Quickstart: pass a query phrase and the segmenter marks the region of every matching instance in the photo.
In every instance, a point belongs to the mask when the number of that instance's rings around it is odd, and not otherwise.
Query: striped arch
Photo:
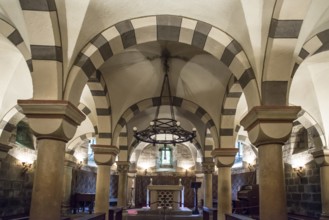
[[[169,104],[167,99],[164,97],[160,98],[155,96],[154,98],[146,99],[138,103],[131,106],[123,113],[117,124],[113,133],[113,143],[118,143],[118,139],[122,133],[127,133],[126,126],[129,121],[137,114],[149,108],[158,106],[162,104]],[[194,114],[200,118],[200,119],[206,126],[209,130],[215,143],[215,145],[218,144],[217,127],[216,129],[215,124],[208,113],[204,109],[192,102],[178,97],[173,96],[173,106],[179,107],[184,109]],[[125,137],[121,137],[120,140],[124,141],[122,146],[129,146],[128,141],[126,135]],[[127,151],[128,151],[128,147],[127,150],[120,149],[120,154],[125,155],[129,155]],[[121,144],[119,142],[119,147]],[[200,148],[201,150],[201,145]]]
[[[14,140],[12,140],[12,135],[16,133],[16,128],[18,123],[25,118],[25,115],[24,115],[20,106],[16,105],[5,114],[7,115],[5,115],[0,123],[0,143],[5,145],[9,145],[12,141],[16,141]]]
[[[91,122],[93,126],[95,133],[97,134],[98,129],[97,124],[97,123],[92,116],[91,111],[87,106],[82,103],[81,103],[78,105],[78,109],[86,115]]]
[[[120,152],[118,157],[119,157],[118,161],[128,161],[128,136],[127,129],[126,125],[125,125],[120,132],[119,137],[118,137],[116,146],[120,146],[119,147]],[[138,144],[137,142],[136,145]]]
[[[31,44],[30,46],[34,71],[32,77],[39,80],[33,80],[34,96],[35,99],[62,99],[63,90],[62,86],[63,59],[62,42],[57,11],[55,0],[39,0],[37,1],[19,1],[26,23],[33,22],[37,20],[39,25],[27,25],[27,32],[31,42],[41,42],[38,44]],[[49,84],[47,89],[41,84],[45,81],[48,81],[52,79],[53,84]],[[40,29],[40,26],[45,27],[53,27],[51,28],[44,28]],[[47,71],[44,71],[46,65],[48,67]],[[29,13],[32,11],[38,13]],[[77,107],[78,102],[76,104]]]
[[[298,55],[297,60],[295,64],[292,76],[292,78],[300,65],[306,58],[321,52],[329,50],[329,29],[327,29],[317,34],[307,41],[303,46],[301,50]]]
[[[237,79],[246,95],[247,102],[250,109],[260,104],[259,94],[255,77],[253,70],[245,53],[239,43],[226,33],[209,24],[199,21],[180,16],[164,15],[159,15],[155,16],[151,16],[122,21],[108,28],[96,36],[82,49],[70,71],[65,90],[64,99],[68,100],[74,104],[78,103],[82,91],[85,84],[89,79],[102,64],[114,55],[123,51],[128,48],[137,44],[158,41],[172,41],[187,44],[201,49],[211,54],[223,63],[234,75]]]
[[[17,47],[17,48],[21,53],[25,59],[31,73],[33,71],[31,54],[26,43],[24,41],[21,35],[17,29],[13,26],[9,24],[9,23],[2,19],[0,19],[0,33],[6,37],[11,43]]]
[[[277,1],[273,13],[271,20],[266,49],[263,76],[261,87],[262,89],[262,105],[287,105],[288,103],[287,96],[289,83],[293,69],[293,62],[294,50],[298,41],[298,37],[305,17],[309,9],[310,1],[308,0],[300,0],[298,3],[298,13],[292,13],[290,4],[283,4],[283,1]],[[273,88],[276,88],[276,94],[273,93]]]
[[[213,158],[211,154],[211,153],[216,147],[217,146],[213,143],[215,143],[210,130],[208,129],[206,129],[205,143],[204,148],[204,161],[202,162],[213,162]]]
[[[97,122],[97,127],[95,129],[95,133],[97,134],[96,139],[97,144],[108,144],[106,145],[112,144],[112,122],[111,111],[110,100],[106,84],[104,79],[101,73],[98,71],[89,78],[87,83],[94,100],[96,108]]]
[[[327,145],[324,133],[320,125],[314,120],[310,114],[303,110],[298,114],[298,118],[294,121],[294,125],[301,124],[306,129],[309,134],[312,134],[314,143],[316,147],[321,148]]]
[[[220,148],[231,148],[235,146],[235,130],[234,132],[236,110],[238,103],[242,94],[242,90],[240,86],[237,82],[234,76],[232,76],[228,84],[226,89],[226,93],[224,97],[223,106],[221,112],[220,136]]]
[[[79,136],[67,143],[66,148],[66,152],[73,151],[74,151],[82,145],[86,140],[90,140],[91,139],[94,137],[95,137],[95,133],[87,133]]]

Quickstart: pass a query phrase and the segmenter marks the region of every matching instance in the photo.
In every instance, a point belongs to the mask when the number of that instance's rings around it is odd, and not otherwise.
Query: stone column
[[[61,213],[64,215],[69,214],[71,210],[71,199],[72,193],[71,189],[72,181],[72,171],[74,166],[75,168],[76,164],[76,160],[72,154],[66,153],[65,156],[64,167],[63,186],[63,192],[61,208]]]
[[[110,218],[109,217],[109,209],[110,177],[111,167],[115,161],[116,156],[119,152],[118,148],[114,146],[104,145],[91,145],[94,152],[94,158],[97,165],[98,166],[97,171],[96,187],[95,204],[94,213],[106,213],[106,219]]]
[[[312,153],[314,158],[315,158],[316,163],[320,166],[320,177],[321,191],[322,211],[320,219],[321,220],[328,220],[329,218],[329,184],[328,186],[329,180],[329,150],[327,149],[321,149],[323,150],[319,150]]]
[[[126,161],[118,161],[116,162],[117,166],[117,170],[119,174],[118,193],[118,201],[117,206],[120,207],[126,207],[127,203],[127,174],[129,170],[130,162]]]
[[[238,149],[236,148],[218,148],[212,151],[212,156],[217,159],[216,160],[216,165],[218,168],[218,194],[217,219],[220,220],[225,220],[225,214],[231,214],[232,212],[232,195],[231,172],[231,168],[234,163],[236,153],[237,153]]]
[[[260,219],[273,220],[283,220],[287,219],[286,198],[282,152],[282,147],[289,137],[292,129],[292,123],[297,117],[300,107],[292,106],[259,106],[254,108],[242,119],[241,124],[248,132],[250,141],[258,148],[259,168],[259,173]]]
[[[212,179],[214,170],[214,166],[215,166],[213,162],[203,162],[202,165],[202,167],[204,175],[204,206],[211,208],[213,207],[213,203],[212,186],[213,182]]]
[[[30,213],[30,219],[33,220],[45,219],[52,220],[56,220],[60,219],[61,213],[62,189],[63,185],[64,165],[64,159],[66,143],[68,141],[75,135],[76,128],[86,117],[74,106],[67,101],[55,100],[18,100],[18,104],[22,107],[24,113],[28,118],[30,127],[37,138],[37,147],[38,151],[37,158],[37,163],[35,172]]]

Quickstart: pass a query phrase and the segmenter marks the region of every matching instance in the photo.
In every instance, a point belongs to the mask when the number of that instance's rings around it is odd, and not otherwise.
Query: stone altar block
[[[150,207],[151,210],[155,210],[159,207],[170,207],[174,210],[177,210],[183,207],[184,201],[184,186],[180,185],[148,185],[147,188],[147,203]]]

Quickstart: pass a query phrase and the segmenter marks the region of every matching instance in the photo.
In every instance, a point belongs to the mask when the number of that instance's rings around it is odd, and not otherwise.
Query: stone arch
[[[0,19],[0,33],[6,37],[11,43],[17,47],[17,48],[21,53],[25,60],[30,71],[31,72],[33,72],[32,59],[31,54],[29,50],[27,45],[21,35],[17,29],[6,21],[2,19]]]
[[[312,37],[304,44],[299,53],[296,62],[294,66],[293,73],[291,77],[292,78],[300,65],[306,58],[321,52],[329,50],[329,29],[323,31],[318,33]]]
[[[308,134],[311,136],[312,136],[314,144],[313,149],[314,150],[318,149],[322,147],[327,146],[326,139],[323,131],[321,127],[314,119],[309,113],[304,110],[301,110],[298,115],[298,118],[294,121],[294,125],[300,124],[306,129]]]
[[[239,43],[226,33],[215,27],[203,22],[180,16],[166,15],[151,16],[122,21],[108,28],[94,37],[82,50],[79,54],[69,73],[69,74],[63,99],[68,100],[74,104],[77,104],[84,86],[92,75],[98,70],[103,63],[114,55],[125,50],[125,49],[138,44],[160,40],[172,41],[187,44],[201,49],[211,54],[227,66],[236,78],[245,94],[249,109],[260,104],[260,99],[256,79],[253,70],[245,53]]]
[[[70,141],[67,145],[66,150],[67,152],[72,151],[73,151],[81,145],[81,143],[82,143],[88,139],[89,140],[94,137],[95,137],[95,133],[91,132],[93,133],[88,133],[81,135]]]
[[[219,147],[222,148],[230,148],[234,147],[235,141],[235,123],[234,125],[235,119],[236,111],[238,103],[242,94],[242,90],[240,86],[237,82],[234,76],[232,76],[227,86],[226,90],[226,94],[224,97],[223,106],[221,111],[220,132],[220,143]]]
[[[16,128],[18,123],[22,120],[26,118],[22,111],[21,107],[17,105],[16,105],[7,112],[0,123],[0,143],[6,145],[8,145],[14,141],[16,140],[12,140],[16,133]]]
[[[129,155],[128,151],[131,147],[135,147],[138,143],[132,143],[130,147],[129,146],[127,138],[127,135],[121,137],[120,137],[121,133],[127,133],[126,126],[129,121],[137,114],[151,107],[155,107],[167,102],[167,100],[164,96],[161,100],[159,97],[153,97],[155,98],[146,99],[139,102],[131,106],[123,113],[118,122],[114,130],[113,135],[113,143],[116,143],[120,145],[122,144],[118,142],[119,136],[121,142],[125,143],[126,149],[120,149],[120,155]],[[199,117],[202,122],[204,123],[211,133],[213,139],[215,143],[215,146],[218,145],[218,140],[217,129],[214,122],[209,114],[202,108],[196,104],[190,101],[174,96],[173,97],[173,106],[179,107],[184,109],[194,114]],[[211,155],[212,149],[207,149],[208,153],[206,151],[203,155]],[[200,144],[196,141],[199,144],[195,146],[200,149],[202,148]]]
[[[98,126],[94,126],[95,132],[97,136],[97,144],[111,144],[112,140],[112,119],[111,110],[110,99],[105,81],[102,75],[99,71],[96,71],[89,79],[87,83],[93,98],[96,107],[97,125]]]

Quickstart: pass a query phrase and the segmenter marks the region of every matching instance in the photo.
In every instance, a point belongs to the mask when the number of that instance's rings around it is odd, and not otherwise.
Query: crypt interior
[[[146,220],[150,210],[152,219],[166,207],[179,215],[179,210],[192,211],[196,219],[237,219],[283,220],[288,219],[329,219],[329,104],[328,100],[329,64],[329,0],[182,0],[176,1],[144,0],[135,1],[121,0],[0,0],[0,208],[0,219],[22,218],[36,220],[78,219],[77,215],[85,214],[83,219],[111,219],[113,212],[116,219],[141,219]],[[174,118],[180,128],[196,135],[187,141],[172,143],[178,136],[173,133],[157,136],[156,143],[140,141],[136,134],[149,126],[157,118]],[[87,202],[77,200],[81,195]],[[162,138],[170,144],[161,143]]]

